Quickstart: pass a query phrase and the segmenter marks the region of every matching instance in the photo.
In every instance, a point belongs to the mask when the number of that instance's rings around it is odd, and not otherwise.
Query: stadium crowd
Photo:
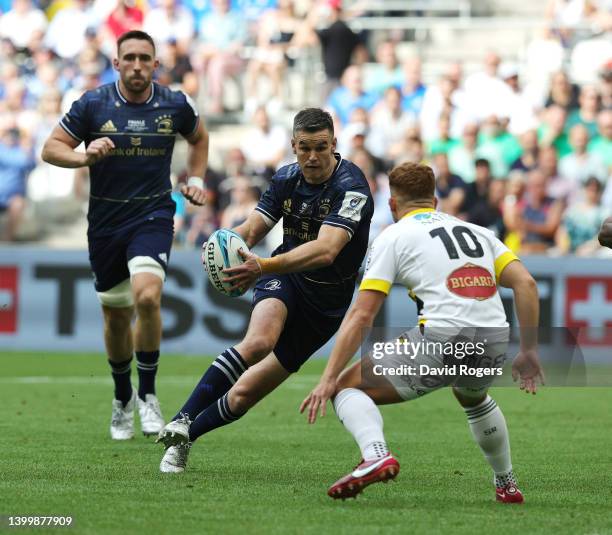
[[[595,238],[602,222],[612,211],[612,15],[603,2],[551,0],[542,16],[542,32],[528,44],[522,58],[502,57],[487,49],[481,68],[467,74],[460,60],[448,63],[435,79],[423,79],[421,59],[404,47],[408,32],[373,31],[356,34],[345,21],[365,13],[357,4],[343,6],[341,0],[40,0],[0,0],[0,240],[40,239],[46,221],[81,219],[88,192],[87,172],[52,167],[40,160],[41,145],[62,115],[83,92],[116,79],[111,63],[117,37],[129,29],[143,29],[155,38],[161,63],[156,80],[182,90],[197,100],[201,113],[216,126],[231,117],[242,120],[241,137],[213,158],[206,177],[210,200],[204,209],[190,209],[176,192],[176,242],[195,248],[217,227],[231,227],[243,222],[278,167],[293,160],[289,119],[297,106],[314,105],[326,108],[335,118],[339,152],[363,169],[376,201],[371,239],[390,223],[386,172],[403,161],[427,162],[436,170],[438,208],[494,230],[513,250],[522,253],[595,255],[603,253]],[[302,74],[301,90],[308,86],[313,90],[296,96],[291,74]],[[177,160],[173,179],[180,182],[186,174]],[[303,68],[315,57],[314,69]],[[28,220],[38,220],[28,233]],[[227,96],[238,95],[238,105]]]

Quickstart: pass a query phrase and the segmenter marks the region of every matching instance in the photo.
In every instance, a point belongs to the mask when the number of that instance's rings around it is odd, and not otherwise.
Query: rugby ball
[[[213,287],[222,294],[232,297],[243,295],[247,289],[230,290],[231,284],[225,283],[222,280],[228,276],[222,272],[223,269],[239,265],[245,262],[238,252],[239,248],[248,253],[249,249],[241,236],[231,230],[225,229],[219,229],[213,233],[203,247],[202,254],[202,261],[208,274],[209,279]]]

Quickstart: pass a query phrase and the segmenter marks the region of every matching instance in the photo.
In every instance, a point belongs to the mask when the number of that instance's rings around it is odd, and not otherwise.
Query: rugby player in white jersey
[[[496,285],[512,288],[521,332],[520,351],[511,365],[513,378],[520,381],[520,388],[533,395],[544,378],[536,349],[539,315],[538,291],[535,281],[515,255],[488,230],[435,210],[435,177],[430,167],[406,162],[390,172],[390,207],[396,223],[386,228],[373,242],[358,297],[342,323],[334,349],[319,383],[303,402],[299,410],[308,409],[308,421],[314,424],[318,411],[324,416],[327,399],[332,398],[336,414],[360,447],[362,460],[354,470],[330,487],[327,494],[333,498],[355,497],[369,484],[394,478],[399,471],[399,463],[388,450],[383,433],[383,420],[377,406],[414,399],[446,385],[452,386],[454,395],[465,411],[472,434],[493,471],[497,500],[506,503],[523,503],[512,468],[508,431],[502,412],[487,392],[496,375],[501,372],[508,339],[508,323]],[[444,342],[444,353],[439,352],[441,345],[430,344],[411,354],[397,350],[377,361],[374,352],[343,372],[346,365],[358,349],[394,282],[404,285],[418,305],[419,325],[401,336],[399,342]],[[467,373],[441,379],[430,372],[431,368],[447,366],[453,362],[466,364],[484,373],[480,378],[469,377]],[[466,339],[472,343],[472,356],[457,355],[458,339],[464,349]],[[383,375],[385,369],[406,370],[410,371],[402,375]],[[445,351],[449,341],[455,354],[448,357]]]

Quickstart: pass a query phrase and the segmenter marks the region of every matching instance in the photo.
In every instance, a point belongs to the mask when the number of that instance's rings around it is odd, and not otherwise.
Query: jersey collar
[[[133,103],[127,100],[122,94],[120,90],[118,80],[116,80],[114,86],[115,84],[115,89],[118,96],[123,103],[127,104],[138,105],[138,103]],[[141,104],[149,104],[152,100],[155,94],[155,83],[151,82],[151,93],[148,99],[143,103]]]
[[[433,208],[422,208],[420,209],[416,209],[409,212],[404,215],[401,219],[405,219],[414,215],[422,213],[434,212],[436,210]]]

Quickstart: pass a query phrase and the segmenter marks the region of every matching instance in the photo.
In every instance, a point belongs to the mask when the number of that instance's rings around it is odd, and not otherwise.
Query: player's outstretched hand
[[[109,153],[115,146],[112,140],[107,137],[102,137],[94,140],[87,146],[85,156],[86,154],[86,165],[90,166],[95,164],[107,156]]]
[[[519,387],[527,393],[536,394],[538,384],[543,385],[545,384],[544,374],[537,351],[535,350],[529,350],[525,351],[520,351],[514,360],[512,366],[512,377],[515,382],[519,380]]]
[[[222,272],[226,277],[223,282],[232,284],[231,290],[250,288],[262,274],[261,266],[258,261],[258,256],[250,252],[246,252],[242,249],[239,249],[238,252],[244,261],[244,263],[231,268],[225,268]]]
[[[199,187],[194,185],[183,185],[179,188],[184,197],[192,204],[196,206],[204,206],[206,203],[206,193],[205,189]]]
[[[336,380],[330,379],[322,379],[318,385],[311,391],[309,395],[305,398],[300,406],[300,413],[303,413],[307,407],[308,409],[308,423],[313,424],[316,422],[317,412],[320,411],[320,416],[325,417],[327,402],[335,392],[336,388]]]

